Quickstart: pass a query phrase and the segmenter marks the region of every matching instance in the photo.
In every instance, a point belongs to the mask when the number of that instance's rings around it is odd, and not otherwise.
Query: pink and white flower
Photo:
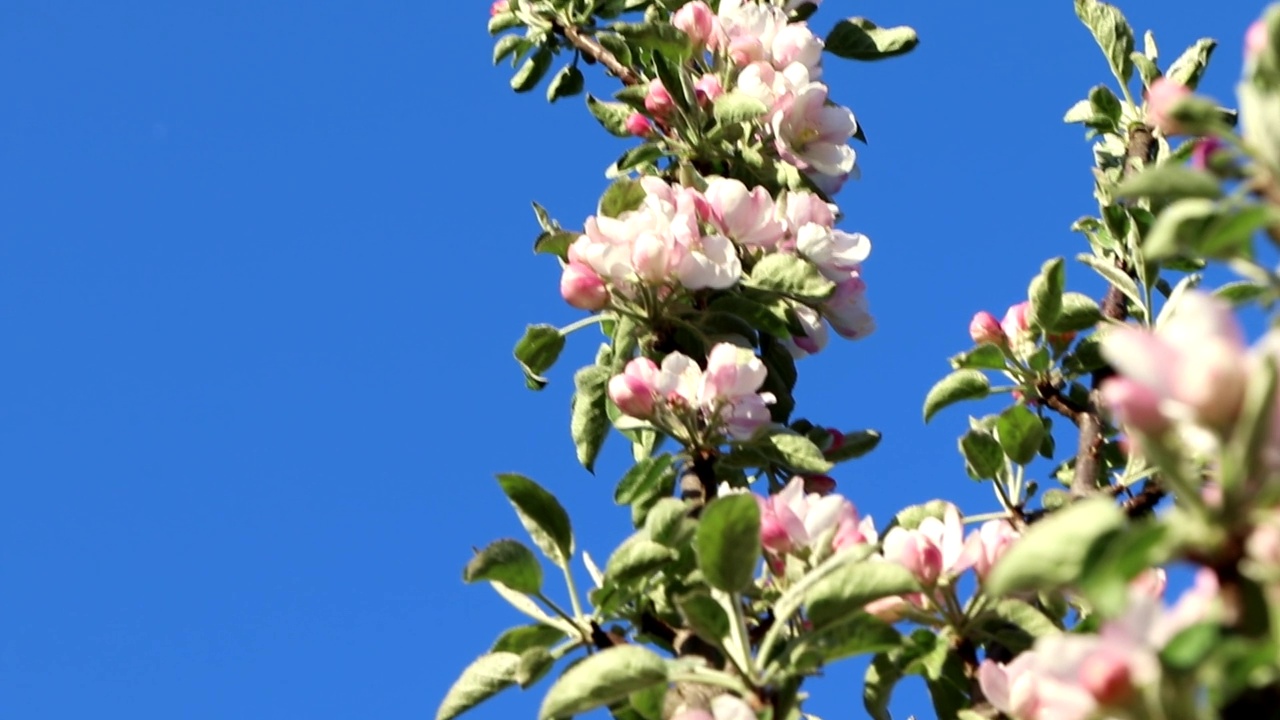
[[[883,552],[885,558],[906,568],[926,587],[931,587],[944,577],[954,577],[970,567],[979,559],[978,553],[966,553],[961,520],[958,509],[953,505],[948,505],[941,520],[931,517],[924,519],[915,529],[909,530],[900,526],[893,527],[884,537]]]
[[[775,217],[775,203],[765,188],[760,186],[749,189],[739,180],[717,177],[710,180],[704,194],[710,210],[711,221],[720,231],[741,245],[772,248],[783,238],[784,232],[782,225]]]
[[[832,546],[836,551],[861,544],[874,544],[878,538],[872,518],[859,518],[856,508],[847,498],[837,494],[822,495],[805,492],[803,477],[795,477],[779,492],[768,497],[756,496],[761,512],[762,543],[766,550],[777,555],[812,549],[816,542],[834,531]]]
[[[858,272],[836,285],[835,293],[821,305],[821,311],[837,334],[848,339],[857,339],[865,337],[873,332],[875,328],[874,320],[869,312],[865,292],[866,287]]]

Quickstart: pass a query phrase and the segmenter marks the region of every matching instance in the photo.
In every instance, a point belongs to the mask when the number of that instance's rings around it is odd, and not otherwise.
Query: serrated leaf
[[[677,547],[677,543],[684,539],[681,532],[688,517],[689,505],[684,500],[671,497],[665,497],[658,500],[650,509],[646,516],[644,526],[651,539],[667,547]]]
[[[808,618],[815,630],[836,625],[863,611],[867,603],[882,598],[920,590],[919,584],[912,574],[900,565],[882,562],[860,562],[856,563],[845,563],[820,579],[809,588],[804,598]]]
[[[1077,581],[1095,543],[1105,542],[1125,525],[1126,517],[1109,498],[1094,498],[1067,506],[1035,524],[1009,549],[992,570],[986,582],[986,590],[993,595],[1006,595],[1027,589],[1050,590]]]
[[[982,344],[970,351],[949,358],[949,362],[954,369],[983,369],[1004,370],[1007,365],[1006,353],[999,347],[992,344]]]
[[[1058,316],[1049,330],[1053,333],[1077,332],[1094,327],[1102,318],[1101,311],[1096,301],[1086,295],[1076,292],[1065,292],[1062,297],[1062,306]]]
[[[580,369],[574,376],[575,392],[572,400],[570,429],[579,463],[589,472],[594,473],[594,463],[607,436],[611,424],[606,410],[606,388],[611,375],[607,367],[597,365]]]
[[[775,253],[764,256],[753,268],[750,276],[743,279],[743,284],[748,287],[777,293],[800,300],[817,301],[827,299],[835,291],[835,284],[824,277],[814,265],[797,256],[780,253]]]
[[[1212,174],[1186,166],[1167,163],[1148,167],[1122,181],[1113,192],[1117,198],[1149,198],[1157,200],[1166,201],[1189,197],[1195,197],[1215,199],[1222,197],[1223,193],[1220,183]]]
[[[825,50],[842,58],[867,61],[883,59],[908,53],[918,45],[919,39],[915,30],[905,26],[886,28],[880,28],[865,18],[855,17],[839,21],[825,39]]]
[[[465,582],[470,583],[482,580],[500,583],[516,591],[529,595],[537,594],[541,590],[542,574],[541,566],[531,550],[517,540],[503,539],[492,543],[476,554],[464,569],[463,578]]]
[[[1088,254],[1079,254],[1076,259],[1094,270],[1109,283],[1117,288],[1131,300],[1140,306],[1145,305],[1134,279],[1116,267],[1113,261]]]
[[[1092,119],[1094,114],[1091,102],[1087,98],[1076,102],[1071,108],[1066,111],[1063,118],[1063,122],[1070,124],[1083,123]]]
[[[622,178],[610,185],[600,199],[598,210],[599,214],[609,217],[617,218],[623,213],[637,209],[644,201],[646,193],[639,181],[628,178]]]
[[[760,532],[760,508],[751,494],[733,494],[713,499],[702,511],[695,538],[695,547],[699,566],[709,586],[728,592],[740,592],[750,586],[761,555]]]
[[[483,655],[466,668],[447,693],[436,714],[436,720],[451,720],[503,690],[516,684],[516,675],[520,665],[520,655],[508,652],[499,652]]]
[[[1028,289],[1028,298],[1030,302],[1027,314],[1028,323],[1033,327],[1043,330],[1051,328],[1061,310],[1065,281],[1064,259],[1059,257],[1051,259],[1043,265],[1040,273],[1032,281]]]
[[[541,47],[525,60],[510,81],[511,88],[519,93],[526,92],[535,88],[549,69],[554,54],[548,47]]]
[[[667,666],[660,656],[638,645],[627,644],[612,647],[591,655],[569,668],[548,691],[539,712],[539,720],[573,716],[624,699],[630,694],[667,681]]]
[[[559,566],[565,567],[573,556],[574,542],[569,516],[555,497],[531,479],[515,473],[506,473],[497,475],[499,484],[534,542],[545,555]]]
[[[715,120],[721,124],[733,124],[753,121],[766,113],[769,109],[762,101],[743,92],[737,91],[730,91],[719,96],[713,101],[712,110]]]
[[[646,537],[642,533],[632,536],[616,549],[607,562],[605,570],[606,582],[623,582],[643,577],[670,563],[676,556],[674,551]]]
[[[686,625],[704,640],[718,647],[730,633],[730,620],[723,607],[705,592],[694,592],[676,598],[676,606]]]
[[[521,688],[528,688],[547,674],[557,660],[546,647],[532,647],[520,654],[520,663],[516,673],[516,680]]]
[[[506,652],[519,654],[533,647],[541,647],[548,648],[553,644],[563,639],[565,635],[562,629],[541,623],[535,623],[510,628],[502,633],[495,641],[489,652]]]
[[[1185,50],[1169,67],[1164,76],[1170,80],[1194,90],[1197,86],[1206,69],[1210,58],[1217,45],[1216,41],[1210,38],[1201,38]]]
[[[550,254],[566,260],[569,246],[579,238],[580,234],[570,231],[559,230],[550,232],[543,231],[534,242],[534,252],[540,254]]]
[[[521,45],[527,42],[524,38],[516,34],[511,34],[502,37],[495,43],[492,60],[495,66],[508,56],[516,52]]]
[[[996,437],[1008,458],[1016,463],[1024,465],[1031,462],[1039,450],[1045,430],[1040,419],[1024,405],[1019,404],[1010,407],[1000,414],[996,424]]]
[[[710,303],[709,309],[715,311],[729,313],[744,320],[753,326],[778,338],[786,338],[791,336],[785,302],[764,303],[737,293],[729,293],[718,297]]]
[[[680,62],[688,58],[692,53],[692,45],[688,36],[673,26],[664,22],[646,22],[644,23],[621,23],[613,25],[611,29],[629,41],[632,45],[647,49],[671,61]]]
[[[841,445],[837,448],[829,450],[825,453],[826,459],[833,463],[838,463],[861,457],[875,449],[882,439],[881,433],[875,430],[868,429],[843,433]]]
[[[1250,302],[1266,295],[1268,291],[1267,287],[1248,281],[1236,281],[1224,285],[1213,291],[1215,295],[1236,306]]]
[[[1130,56],[1134,49],[1134,36],[1132,30],[1121,12],[1114,6],[1095,0],[1075,0],[1075,10],[1077,15],[1093,35],[1096,41],[1107,57],[1112,69],[1123,82],[1128,82],[1132,72],[1132,62]]]
[[[985,398],[989,394],[990,384],[986,376],[978,370],[963,369],[950,373],[932,387],[926,397],[923,409],[923,416],[926,423],[940,410],[955,403],[965,400]]]
[[[554,102],[559,99],[576,95],[583,91],[585,83],[584,74],[574,65],[570,64],[563,67],[552,79],[548,86],[547,95],[548,102]]]
[[[636,111],[626,104],[621,102],[611,102],[601,101],[587,93],[586,102],[589,111],[608,132],[618,137],[631,137],[631,133],[627,130],[626,121]]]
[[[636,463],[622,478],[615,489],[614,502],[620,505],[628,505],[639,500],[651,497],[660,491],[664,484],[661,479],[668,475],[674,476],[673,456],[665,454],[658,456],[644,459]]]
[[[1169,205],[1158,215],[1154,224],[1144,238],[1143,249],[1148,259],[1159,260],[1173,256],[1187,248],[1193,248],[1203,243],[1206,230],[1211,220],[1215,218],[1217,213],[1217,204],[1210,199],[1193,197],[1188,197],[1176,201]]]
[[[565,345],[565,337],[558,328],[550,325],[540,324],[527,326],[525,334],[517,343],[514,350],[514,356],[520,364],[525,376],[526,385],[532,390],[541,390],[549,382],[543,375],[557,360]]]
[[[994,478],[998,472],[1004,468],[1004,455],[999,442],[988,432],[974,429],[970,429],[959,439],[959,449],[966,462],[966,470],[973,479],[987,479]]]
[[[819,474],[827,472],[833,467],[833,463],[826,458],[821,449],[808,438],[797,434],[783,433],[775,433],[764,438],[754,446],[759,453],[775,464],[783,466],[797,473],[806,474]]]

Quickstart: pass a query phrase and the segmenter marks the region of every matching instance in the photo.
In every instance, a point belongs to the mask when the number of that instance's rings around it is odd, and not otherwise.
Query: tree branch
[[[563,24],[557,20],[553,26],[556,32],[561,35],[574,47],[590,60],[600,64],[627,86],[636,85],[642,82],[642,78],[631,69],[620,62],[609,50],[604,47],[593,37],[583,33],[581,29],[571,24]]]
[[[1099,388],[1103,381],[1115,373],[1109,366],[1097,370],[1092,374],[1089,407],[1079,417],[1078,425],[1080,429],[1075,469],[1070,491],[1073,497],[1083,497],[1096,492],[1102,470],[1100,454],[1104,438],[1104,426],[1100,410],[1102,403]],[[1122,174],[1125,178],[1131,173],[1154,161],[1158,147],[1151,128],[1145,125],[1139,125],[1130,129]],[[1103,299],[1100,311],[1104,319],[1123,321],[1128,316],[1123,293],[1116,286],[1110,286]],[[1124,259],[1116,258],[1116,265],[1122,272],[1131,273],[1130,269]]]

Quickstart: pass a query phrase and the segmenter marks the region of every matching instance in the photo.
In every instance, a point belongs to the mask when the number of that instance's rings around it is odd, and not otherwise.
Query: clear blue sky
[[[525,390],[509,350],[527,322],[565,323],[580,316],[559,301],[555,261],[532,255],[534,198],[571,227],[585,219],[604,184],[602,170],[627,144],[599,132],[577,98],[549,108],[539,94],[512,95],[506,68],[491,68],[486,2],[7,0],[0,5],[0,344],[0,716],[7,718],[429,718],[458,671],[517,618],[484,587],[464,587],[459,574],[473,546],[521,532],[491,477],[497,471],[524,471],[557,492],[571,511],[583,545],[602,560],[630,528],[610,496],[625,456],[615,437],[596,478],[576,467],[567,434],[568,376],[595,351],[596,338],[581,334],[541,395]],[[973,513],[991,508],[990,491],[967,480],[953,446],[965,413],[954,409],[922,427],[919,401],[965,344],[969,316],[1017,302],[1043,259],[1084,249],[1069,223],[1092,210],[1089,145],[1060,116],[1109,72],[1068,1],[827,3],[815,22],[823,32],[844,12],[917,27],[924,40],[912,57],[873,66],[828,62],[834,98],[852,106],[871,141],[860,153],[864,177],[841,193],[846,229],[867,232],[875,249],[866,270],[879,333],[860,343],[841,343],[803,364],[798,413],[833,425],[882,429],[882,448],[836,474],[843,491],[882,523],[898,508],[945,494]],[[1204,33],[1224,41],[1204,89],[1227,102],[1239,71],[1240,35],[1263,3],[1131,0],[1123,5],[1139,31],[1153,26],[1167,59]],[[860,716],[856,666],[836,668],[812,710],[829,718]],[[474,713],[473,718],[531,717],[540,695],[513,693]],[[907,689],[894,707],[930,717],[918,689]],[[1087,268],[1071,266],[1072,286],[1097,293]],[[613,83],[593,74],[588,87],[607,95]]]

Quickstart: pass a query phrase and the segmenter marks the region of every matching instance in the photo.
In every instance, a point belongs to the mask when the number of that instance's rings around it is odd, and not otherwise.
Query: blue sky
[[[554,490],[570,510],[582,545],[602,560],[630,527],[610,497],[627,455],[614,437],[595,478],[576,467],[567,433],[569,377],[597,345],[589,332],[576,336],[544,393],[526,391],[509,351],[527,322],[566,323],[581,316],[558,299],[555,261],[532,255],[534,199],[571,227],[593,210],[606,167],[627,145],[600,132],[577,98],[548,107],[540,94],[513,95],[506,67],[491,68],[486,2],[192,2],[9,0],[0,7],[0,360],[0,477],[0,715],[10,718],[430,717],[456,673],[517,618],[487,588],[463,586],[459,575],[472,547],[521,532],[492,479],[494,472],[522,471]],[[972,513],[992,509],[990,491],[967,480],[954,446],[965,412],[954,408],[923,427],[919,403],[952,354],[967,347],[966,324],[977,309],[1004,312],[1046,258],[1083,250],[1069,223],[1092,210],[1089,146],[1061,114],[1110,73],[1068,1],[959,3],[828,0],[814,24],[823,32],[843,13],[917,27],[923,42],[912,57],[870,66],[827,61],[834,98],[853,107],[871,142],[859,151],[864,178],[843,190],[844,228],[869,234],[874,250],[866,271],[879,332],[801,363],[798,414],[843,427],[881,429],[882,448],[836,473],[842,491],[882,522],[903,506],[945,495]],[[1139,31],[1152,27],[1167,59],[1204,33],[1223,41],[1203,89],[1229,104],[1239,71],[1240,37],[1263,3],[1132,0],[1122,5]],[[859,671],[851,664],[834,669],[811,709],[828,718],[860,716]],[[514,692],[473,713],[476,718],[532,716],[540,695]],[[906,687],[895,709],[931,716],[917,688]],[[1068,269],[1073,288],[1100,294],[1084,266]],[[613,82],[593,74],[587,87],[607,95]]]

